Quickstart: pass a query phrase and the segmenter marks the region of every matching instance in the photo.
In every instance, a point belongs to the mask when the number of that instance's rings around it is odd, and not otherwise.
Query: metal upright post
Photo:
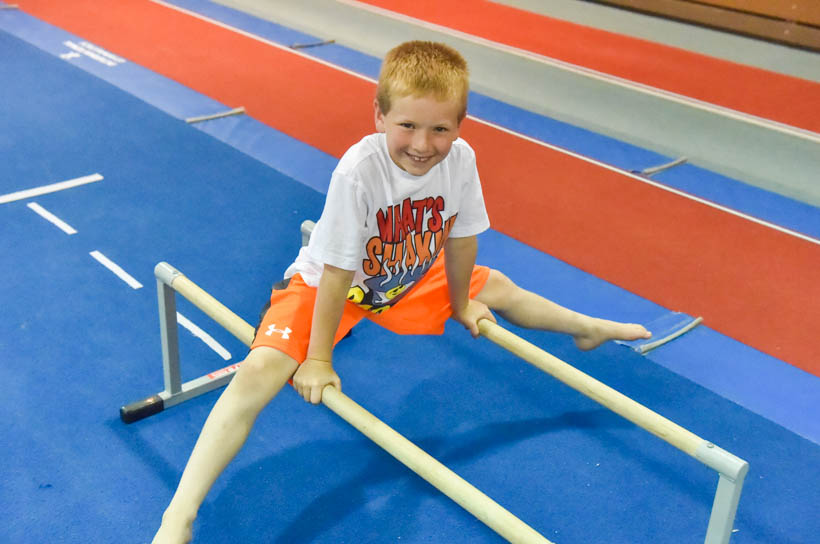
[[[709,442],[705,441],[698,448],[695,457],[718,472],[719,478],[705,539],[705,544],[728,544],[731,538],[735,517],[741,494],[745,477],[749,469],[748,462]]]
[[[171,285],[178,272],[170,266],[162,267],[162,263],[156,267],[158,300],[165,390],[168,395],[174,395],[180,393],[182,388],[179,355],[177,315],[175,299],[175,292]]]
[[[728,544],[732,534],[735,517],[743,486],[744,480],[750,465],[745,461],[709,442],[704,442],[697,450],[695,457],[718,472],[719,478],[705,539],[705,544]]]
[[[308,245],[310,238],[315,227],[315,222],[310,220],[306,220],[301,223],[300,229],[302,237],[302,245],[303,247]]]

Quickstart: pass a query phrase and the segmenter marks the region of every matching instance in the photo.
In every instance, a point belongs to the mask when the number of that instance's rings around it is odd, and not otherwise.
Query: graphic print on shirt
[[[408,198],[401,203],[378,210],[376,217],[379,234],[366,241],[366,258],[362,263],[362,270],[367,278],[362,285],[355,285],[348,291],[348,299],[362,307],[375,313],[386,311],[406,294],[412,286],[420,280],[439,255],[456,219],[457,213],[445,220],[442,213],[445,209],[445,202],[442,196],[412,200]]]

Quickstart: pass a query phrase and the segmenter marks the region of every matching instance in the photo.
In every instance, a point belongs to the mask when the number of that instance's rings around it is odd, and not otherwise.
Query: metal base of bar
[[[184,383],[177,392],[162,391],[153,396],[124,406],[120,408],[120,418],[125,423],[132,423],[159,413],[165,409],[224,386],[230,382],[241,363],[237,363]]]
[[[120,419],[126,423],[132,423],[160,412],[165,409],[223,386],[229,382],[241,363],[237,363],[215,371],[185,383],[181,383],[178,336],[178,329],[174,282],[182,274],[169,264],[162,262],[155,267],[155,275],[157,279],[158,303],[162,349],[163,369],[165,389],[154,396],[120,407]]]

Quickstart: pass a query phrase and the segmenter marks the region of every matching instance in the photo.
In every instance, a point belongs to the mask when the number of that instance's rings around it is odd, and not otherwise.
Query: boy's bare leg
[[[298,368],[297,362],[288,356],[272,348],[261,347],[252,350],[214,406],[205,423],[184,471],[173,499],[163,515],[162,525],[152,541],[157,544],[190,542],[192,536],[192,525],[201,504],[214,482],[243,445],[259,413],[287,382]]]
[[[528,328],[558,332],[572,335],[577,346],[583,350],[590,350],[609,340],[632,340],[650,337],[650,333],[640,324],[628,324],[595,318],[567,309],[534,293],[521,288],[501,273],[492,269],[488,280],[476,299],[498,313],[506,320],[516,325]]]

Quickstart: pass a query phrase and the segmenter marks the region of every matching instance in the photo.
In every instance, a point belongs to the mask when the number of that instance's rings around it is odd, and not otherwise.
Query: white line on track
[[[811,131],[714,104],[669,91],[563,61],[533,52],[483,38],[440,25],[355,0],[336,0],[337,2],[382,16],[444,34],[486,47],[531,60],[556,68],[639,92],[727,117],[733,119],[820,143],[820,134]]]
[[[21,200],[67,189],[82,185],[99,181],[105,178],[101,175],[98,173],[39,187],[7,194],[5,195],[0,195],[0,204]]]
[[[273,47],[321,64],[355,77],[376,83],[376,81],[368,77],[342,67],[306,54],[291,48],[266,39],[259,36],[221,22],[193,11],[159,0],[149,0],[152,2],[201,20]]]
[[[470,119],[522,139],[601,167],[654,187],[694,201],[706,206],[728,213],[735,216],[815,244],[820,245],[820,240],[792,230],[681,191],[627,171],[599,161],[590,157],[578,154],[517,132],[485,120],[468,115]],[[155,3],[180,12],[276,48],[369,82],[376,84],[374,79],[263,38],[195,12],[170,4],[161,0],[150,0]],[[819,139],[820,135],[785,125],[780,126],[806,134]],[[354,4],[356,0],[336,0],[350,4]],[[578,70],[593,72],[576,66]],[[778,124],[764,119],[767,123]],[[556,65],[561,65],[560,61],[555,61]],[[739,115],[745,115],[735,111]]]
[[[107,268],[135,290],[143,287],[143,285],[125,271],[118,265],[109,259],[99,251],[95,250],[89,254],[101,264]]]
[[[226,361],[230,360],[232,356],[229,351],[225,348],[211,336],[187,318],[178,312],[177,313],[177,320],[179,324],[191,332],[193,335],[201,340],[214,351],[218,354]]]
[[[482,120],[478,120],[486,125],[528,141],[596,165],[600,167],[663,190],[749,221],[815,244],[820,245],[820,240],[814,238],[804,234],[769,222],[724,206],[681,191],[636,174],[576,153],[552,145],[528,136],[520,134],[501,126]]]
[[[27,203],[27,207],[29,208],[42,217],[56,226],[69,235],[76,234],[76,230],[64,221],[41,206],[35,202]]]

